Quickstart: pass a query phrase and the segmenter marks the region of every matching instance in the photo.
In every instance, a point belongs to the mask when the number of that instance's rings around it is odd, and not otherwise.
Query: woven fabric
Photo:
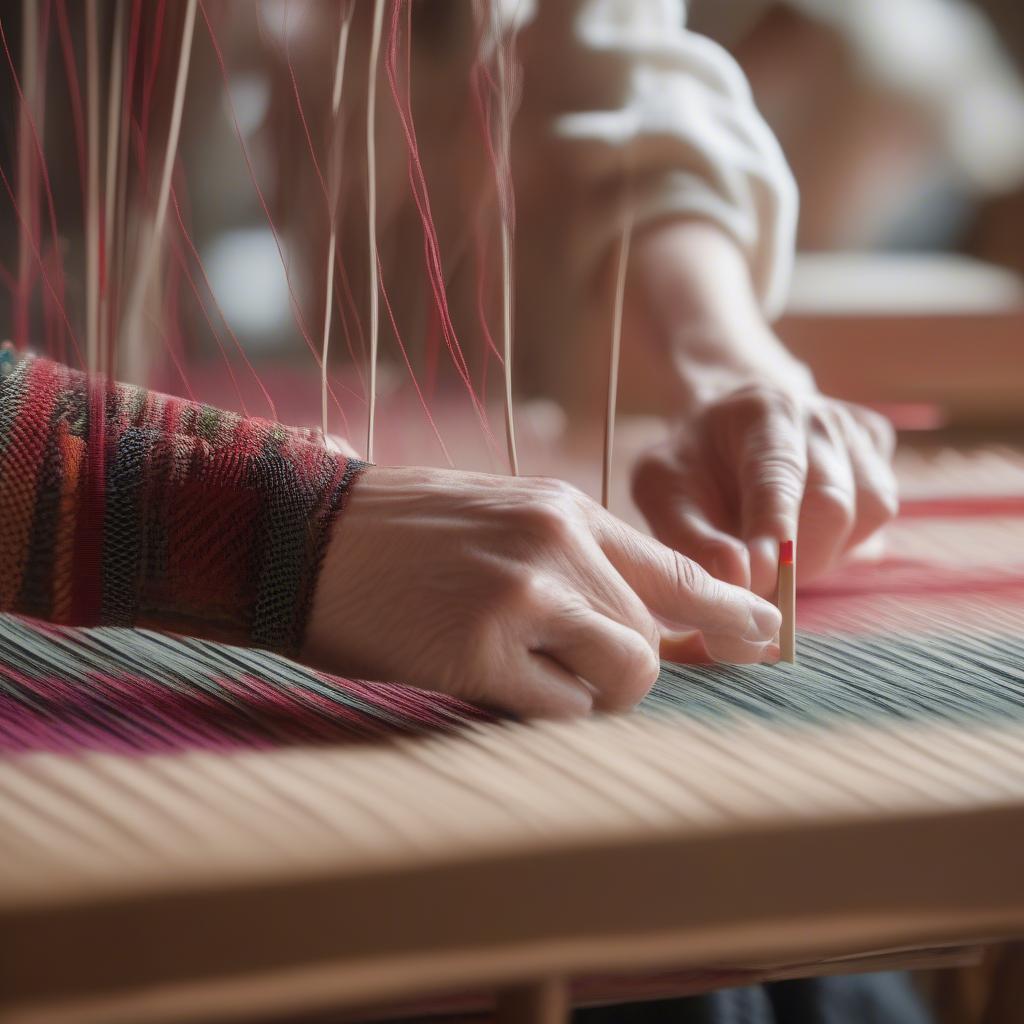
[[[313,671],[268,652],[138,630],[59,628],[0,614],[0,754],[45,751],[53,753],[102,752],[120,754],[143,754],[370,741],[408,734],[451,730],[487,718],[487,714],[449,696],[394,685],[344,680]]]
[[[890,723],[910,720],[957,723],[1024,721],[1024,619],[1019,619],[1016,633],[965,634],[947,633],[940,637],[827,636],[802,634],[798,637],[799,663],[770,666],[690,666],[664,665],[658,682],[640,709],[649,713],[677,712],[692,718],[731,726],[742,720],[754,720],[787,726],[825,726],[846,723]]]
[[[454,729],[487,719],[489,714],[446,695],[386,684],[369,684],[316,673],[273,654],[145,632],[109,629],[77,630],[43,626],[0,615],[0,752],[100,750],[115,753],[151,753],[193,749],[219,750],[313,743],[342,743]],[[664,664],[655,687],[637,711],[642,715],[672,714],[729,728],[750,720],[787,728],[825,728],[846,723],[880,724],[913,721],[959,724],[1024,720],[1024,615],[1020,615],[1014,629],[986,634],[946,632],[942,637],[799,635],[799,664],[743,667]]]
[[[55,363],[29,357],[15,360],[8,349],[0,363],[0,611],[14,611],[62,624],[146,626],[290,653],[298,651],[328,532],[363,464],[328,451],[302,432],[133,387],[98,382]]]

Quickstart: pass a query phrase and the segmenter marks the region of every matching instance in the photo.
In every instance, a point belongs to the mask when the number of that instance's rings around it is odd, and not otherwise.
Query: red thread
[[[217,61],[234,130],[237,136],[247,170],[263,212],[270,228],[284,273],[294,317],[302,337],[318,368],[322,366],[322,358],[310,336],[291,279],[280,236],[261,187],[256,176],[251,157],[238,121],[231,95],[226,63],[222,49],[218,41],[203,0],[198,0],[199,9],[202,14]],[[329,385],[328,391],[344,421],[346,417],[338,399]]]
[[[419,152],[412,111],[408,80],[404,96],[399,82],[398,67],[399,42],[401,38],[401,13],[406,0],[393,0],[391,28],[385,63],[390,86],[407,146],[409,179],[413,198],[421,220],[429,281],[438,313],[443,336],[456,370],[466,389],[476,412],[486,438],[495,451],[497,446],[483,406],[474,387],[467,361],[458,340],[447,301],[439,241],[431,209],[426,179]]]

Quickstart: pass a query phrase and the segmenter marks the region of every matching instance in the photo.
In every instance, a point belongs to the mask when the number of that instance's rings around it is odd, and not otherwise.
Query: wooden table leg
[[[496,1024],[567,1024],[571,1012],[568,984],[564,979],[542,979],[498,992]]]
[[[983,1024],[1018,1024],[1024,1017],[1024,943],[1011,943],[1002,948],[992,981],[991,992],[983,1019]]]

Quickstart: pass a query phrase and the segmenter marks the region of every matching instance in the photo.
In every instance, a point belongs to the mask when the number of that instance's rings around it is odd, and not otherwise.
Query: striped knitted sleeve
[[[307,614],[329,530],[364,464],[332,452],[294,430],[137,388],[100,382],[60,365],[28,356],[19,358],[8,348],[0,352],[0,608],[64,624],[143,626],[295,654],[301,646]]]

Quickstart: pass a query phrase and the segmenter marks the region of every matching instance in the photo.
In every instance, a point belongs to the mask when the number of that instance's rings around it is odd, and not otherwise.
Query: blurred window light
[[[263,24],[267,30],[281,41],[293,40],[305,33],[310,24],[310,3],[306,0],[262,0],[261,13]],[[317,13],[314,7],[312,13]]]
[[[230,106],[226,96],[224,102],[224,116],[230,119],[232,108],[238,122],[239,128],[244,136],[250,136],[263,124],[269,108],[270,94],[270,83],[264,75],[253,73],[234,74],[229,81]]]
[[[234,331],[258,347],[267,348],[280,339],[289,322],[289,293],[284,271],[273,236],[269,229],[255,229],[230,230],[216,237],[207,247],[203,257],[212,289],[227,321]]]

